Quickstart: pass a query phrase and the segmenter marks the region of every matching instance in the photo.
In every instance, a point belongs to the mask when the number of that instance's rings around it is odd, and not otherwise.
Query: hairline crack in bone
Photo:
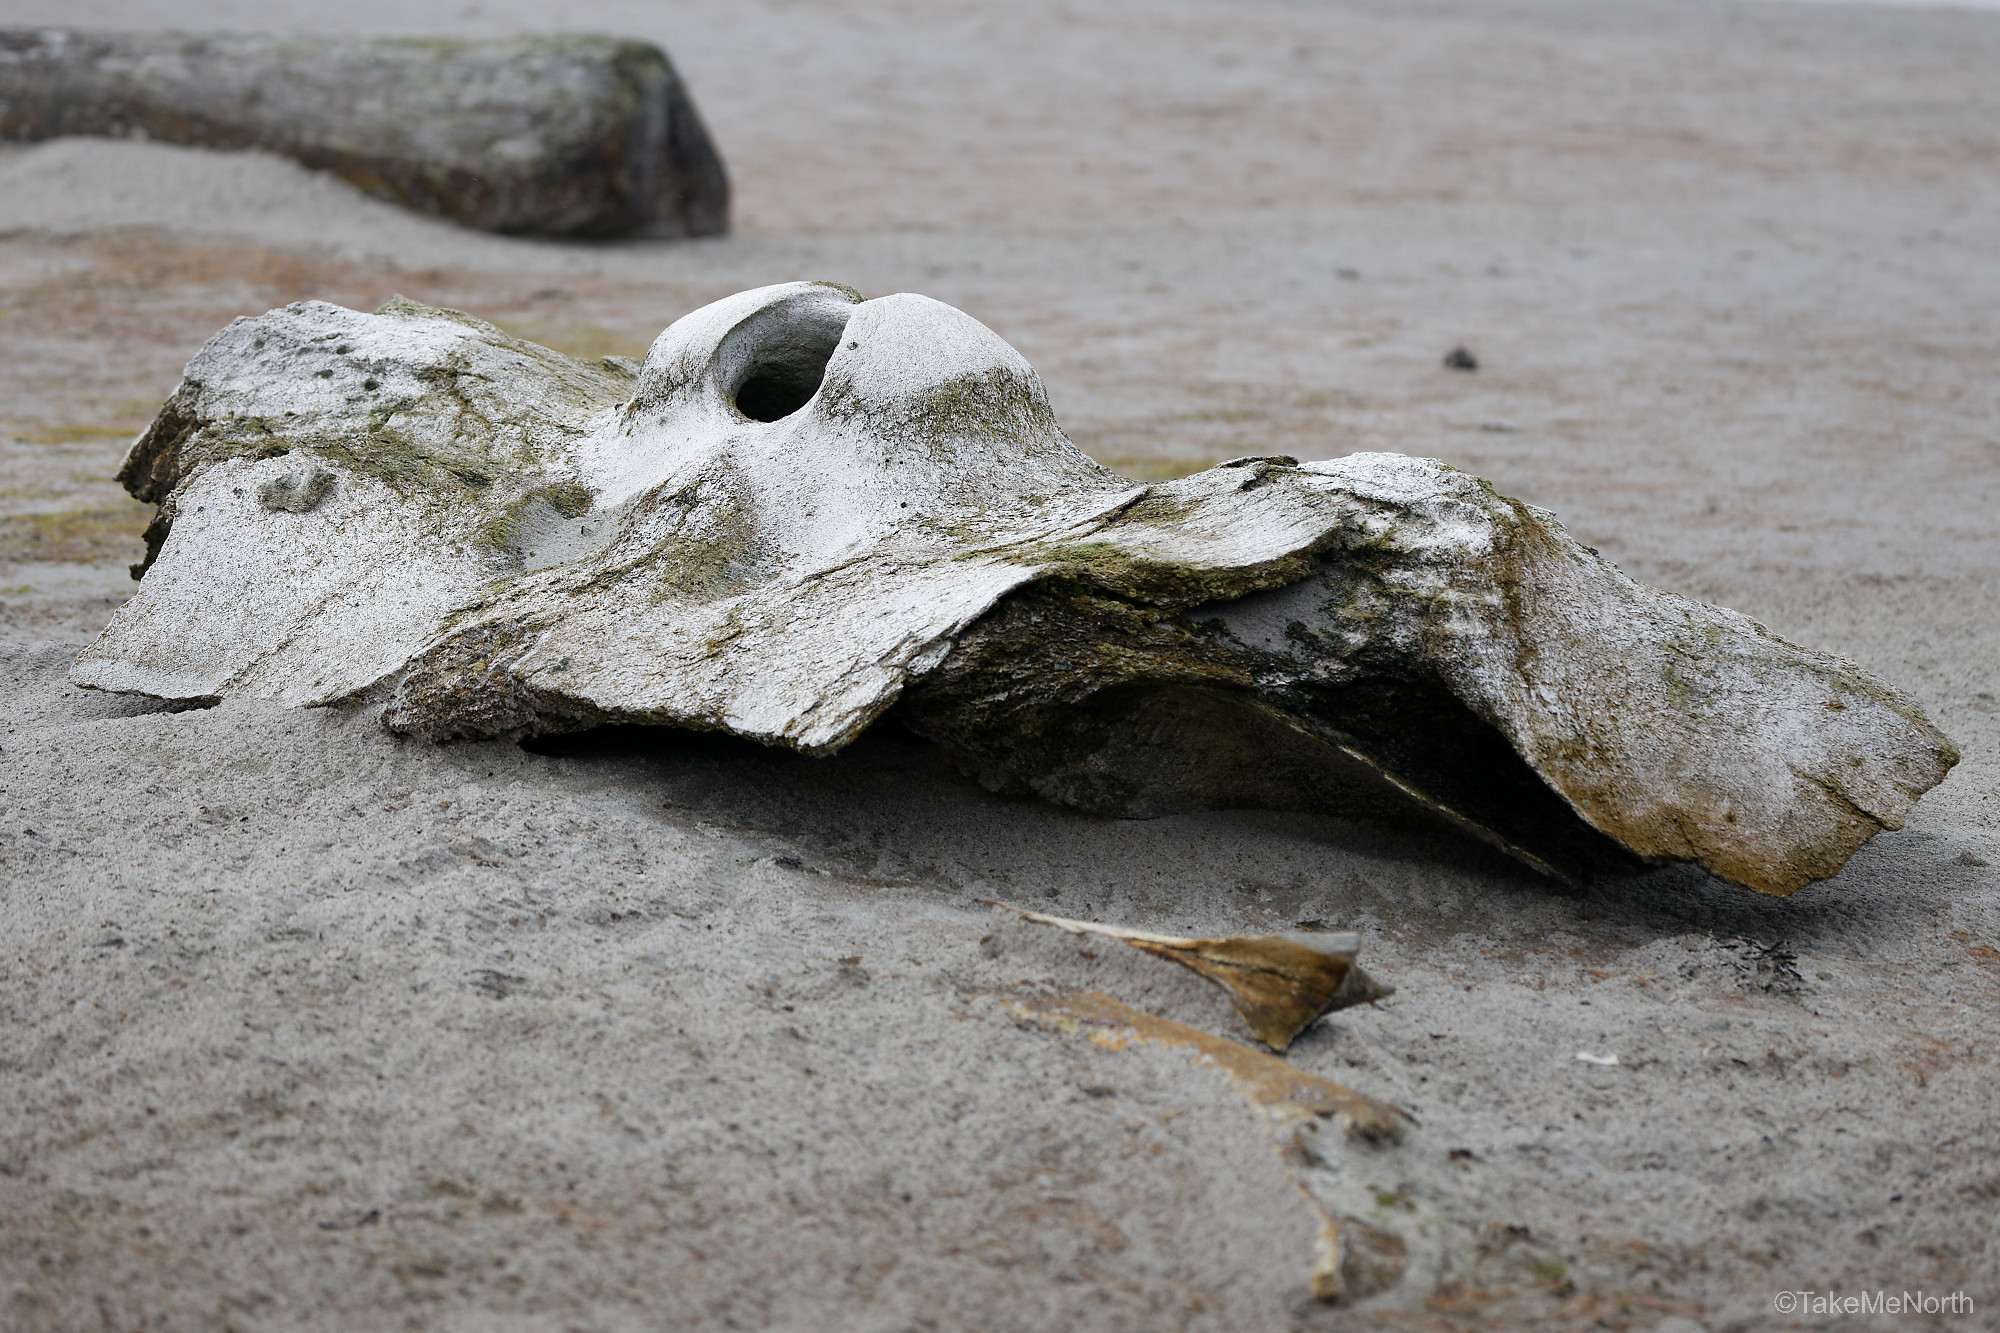
[[[120,472],[129,492],[158,506],[140,588],[73,668],[76,684],[183,701],[252,693],[299,706],[375,706],[392,729],[422,738],[521,737],[618,721],[720,731],[816,755],[837,751],[890,709],[982,774],[1086,810],[1131,817],[1230,805],[1368,814],[1418,807],[1553,875],[1684,860],[1759,892],[1781,895],[1833,874],[1873,834],[1896,827],[1959,756],[1913,701],[1843,659],[1785,642],[1742,615],[1642,586],[1573,540],[1553,516],[1435,460],[1372,452],[1319,462],[1242,458],[1175,481],[1140,485],[1101,468],[1062,435],[1038,377],[1016,350],[962,311],[912,293],[865,300],[837,283],[791,283],[744,292],[693,312],[663,332],[643,362],[572,360],[465,315],[395,299],[372,315],[309,301],[232,323],[203,348]]]

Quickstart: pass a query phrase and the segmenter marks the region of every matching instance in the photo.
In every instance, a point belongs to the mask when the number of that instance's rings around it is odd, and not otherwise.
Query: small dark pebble
[[[1445,355],[1442,364],[1447,368],[1467,372],[1476,371],[1479,367],[1479,362],[1473,353],[1466,347],[1461,345],[1454,348]]]
[[[356,1217],[318,1221],[318,1229],[330,1231],[349,1230],[380,1223],[380,1210],[370,1209]]]

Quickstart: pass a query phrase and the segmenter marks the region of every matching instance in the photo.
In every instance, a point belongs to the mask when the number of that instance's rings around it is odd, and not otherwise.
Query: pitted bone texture
[[[728,186],[721,161],[666,54],[648,43],[576,34],[491,40],[288,38],[230,34],[118,33],[0,29],[0,139],[39,140],[64,135],[142,135],[160,141],[226,149],[265,149],[332,172],[370,194],[482,230],[603,236],[642,231],[661,236],[704,236],[727,230]]]
[[[717,731],[819,755],[839,749],[893,707],[910,728],[950,747],[987,781],[1114,816],[1240,806],[1439,818],[1553,875],[1580,875],[1631,862],[1689,861],[1757,891],[1782,895],[1829,874],[1945,776],[1958,754],[1910,700],[1843,660],[1784,642],[1745,617],[1641,586],[1573,540],[1554,518],[1438,461],[1376,453],[1300,465],[1290,458],[1240,459],[1174,482],[1138,485],[1097,466],[1061,434],[1035,372],[1013,348],[961,311],[909,293],[869,301],[832,284],[796,283],[745,292],[690,314],[660,335],[643,364],[573,361],[465,316],[396,300],[373,315],[307,302],[233,324],[208,343],[124,467],[127,489],[161,506],[141,589],[74,669],[78,684],[186,700],[252,693],[299,705],[373,703],[391,728],[420,737],[525,736],[617,721]]]

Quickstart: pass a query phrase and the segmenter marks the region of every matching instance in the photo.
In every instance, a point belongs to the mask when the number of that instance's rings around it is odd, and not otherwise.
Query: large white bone
[[[299,705],[375,701],[390,727],[427,738],[530,735],[620,721],[717,730],[817,754],[838,750],[890,708],[987,774],[1082,807],[1131,816],[1228,804],[1364,812],[1411,801],[1542,869],[1577,874],[1625,857],[1689,861],[1762,892],[1783,894],[1829,874],[1943,777],[1958,755],[1911,701],[1841,659],[1788,644],[1742,616],[1643,587],[1571,539],[1554,518],[1438,461],[1375,453],[1301,465],[1288,458],[1238,460],[1177,481],[1142,486],[1102,469],[1066,440],[1032,369],[1014,349],[961,311],[908,293],[869,301],[831,284],[795,283],[746,292],[690,314],[662,334],[643,363],[573,361],[459,314],[394,301],[373,315],[307,302],[233,324],[207,345],[124,466],[127,489],[161,506],[140,590],[74,668],[77,684],[181,700],[251,692]]]

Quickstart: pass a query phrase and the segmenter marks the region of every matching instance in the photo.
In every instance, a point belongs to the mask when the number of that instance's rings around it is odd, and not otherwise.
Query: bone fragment
[[[1377,982],[1354,963],[1359,947],[1358,935],[1342,931],[1319,937],[1273,935],[1205,939],[1173,937],[1043,914],[1006,903],[997,903],[1027,920],[1078,934],[1089,934],[1120,940],[1150,954],[1181,964],[1222,988],[1254,1035],[1275,1051],[1283,1052],[1300,1032],[1326,1014],[1353,1005],[1369,1003],[1393,994],[1393,988]]]
[[[256,694],[298,705],[365,706],[413,737],[527,736],[621,722],[720,731],[817,755],[835,752],[888,711],[956,754],[986,782],[1113,816],[1243,806],[1444,822],[1544,872],[1571,878],[1680,860],[1762,893],[1782,895],[1834,873],[1876,831],[1894,829],[1959,756],[1913,701],[1845,660],[1784,641],[1741,615],[1643,587],[1572,539],[1553,516],[1437,461],[1374,452],[1321,461],[1243,458],[1173,482],[1137,484],[1099,467],[1061,434],[1037,375],[1014,349],[964,313],[915,294],[868,299],[831,283],[793,283],[742,293],[687,315],[658,338],[643,364],[573,361],[467,316],[396,300],[372,316],[311,301],[231,324],[202,350],[120,473],[128,491],[159,505],[140,588],[73,668],[77,684],[181,700]]]
[[[711,236],[727,228],[728,188],[722,165],[680,80],[660,49],[640,41],[577,35],[486,40],[251,36],[0,29],[0,139],[37,140],[63,135],[142,135],[167,142],[227,149],[262,148],[332,172],[370,194],[482,230],[596,236],[642,231],[661,236]]]

